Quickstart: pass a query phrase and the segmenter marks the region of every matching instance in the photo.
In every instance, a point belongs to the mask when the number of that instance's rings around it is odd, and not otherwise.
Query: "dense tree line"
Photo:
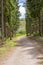
[[[18,9],[19,11],[18,1],[16,0],[0,0],[0,25],[2,32],[2,39],[4,39],[4,37],[10,37],[10,40],[12,38],[13,34],[16,34],[16,32],[19,26],[19,13]]]
[[[43,34],[43,0],[26,0],[26,33],[28,36],[30,32],[30,36],[32,34],[42,36]]]
[[[1,4],[0,6],[0,28],[1,26]],[[1,3],[1,0],[0,1]]]

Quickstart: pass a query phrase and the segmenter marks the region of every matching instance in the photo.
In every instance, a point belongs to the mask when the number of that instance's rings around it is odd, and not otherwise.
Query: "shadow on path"
[[[33,39],[25,37],[21,38],[20,39],[16,41],[14,41],[18,43],[17,47],[18,46],[23,48],[25,48],[21,51],[24,52],[26,51],[29,56],[29,54],[32,55],[32,59],[36,58],[37,60],[37,65],[43,65],[43,44],[40,43],[40,41],[38,41],[33,38]],[[43,42],[42,41],[42,43],[43,43]]]
[[[1,65],[43,65],[43,45],[35,40],[35,39],[24,37],[22,37],[15,41],[16,43],[17,41],[17,45],[15,50],[14,51],[14,47],[9,57],[8,58],[7,57],[5,61],[0,64]]]

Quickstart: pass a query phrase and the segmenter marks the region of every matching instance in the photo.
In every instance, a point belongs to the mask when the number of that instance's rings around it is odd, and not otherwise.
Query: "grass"
[[[10,48],[16,46],[17,44],[17,43],[13,41],[17,40],[19,37],[23,36],[27,36],[24,34],[18,34],[20,33],[16,34],[16,37],[13,37],[12,40],[8,39],[6,39],[5,44],[5,46],[1,47],[0,48],[0,56],[4,55]]]
[[[11,47],[18,45],[17,44],[17,43],[11,40],[8,39],[4,42],[6,42],[6,46]]]
[[[38,40],[42,40],[43,42],[43,37],[39,37]]]
[[[0,57],[6,54],[6,52],[8,52],[11,48],[12,47],[13,47],[17,45],[17,43],[16,43],[12,40],[7,39],[5,42],[5,45],[2,47],[0,47]]]
[[[16,46],[17,44],[15,42],[8,40],[6,40],[5,43],[6,43],[5,46],[1,47],[0,48],[0,56],[2,56],[6,54],[6,52],[8,52],[11,48],[12,47]]]
[[[5,54],[8,50],[9,49],[5,47],[1,47],[0,50],[0,57]]]
[[[25,34],[18,34],[20,33],[16,34],[16,37],[25,36],[27,35]]]

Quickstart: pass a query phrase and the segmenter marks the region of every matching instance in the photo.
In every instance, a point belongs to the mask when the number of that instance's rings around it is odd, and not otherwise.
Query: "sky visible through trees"
[[[19,6],[20,4],[19,10],[21,14],[20,18],[25,18],[25,12],[26,14],[25,7],[23,6],[25,2],[25,0],[19,0]]]

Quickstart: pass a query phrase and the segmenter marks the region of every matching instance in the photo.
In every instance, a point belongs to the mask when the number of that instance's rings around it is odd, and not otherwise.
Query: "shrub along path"
[[[34,41],[36,40],[32,40],[24,36],[25,37],[22,37],[15,41],[16,42],[19,44],[16,46],[16,50],[14,47],[12,50],[9,56],[4,59],[3,62],[2,61],[0,65],[43,65],[43,53],[40,49],[40,46],[35,43],[38,43]]]

